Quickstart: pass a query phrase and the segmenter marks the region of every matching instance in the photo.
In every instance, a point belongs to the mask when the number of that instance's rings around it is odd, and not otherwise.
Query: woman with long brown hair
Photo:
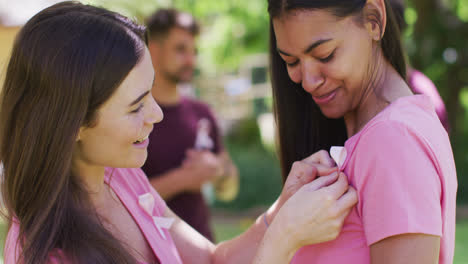
[[[5,263],[171,263],[250,263],[258,251],[273,251],[289,259],[300,246],[331,240],[336,237],[345,217],[357,200],[355,189],[349,188],[345,176],[325,167],[332,161],[320,152],[295,163],[283,190],[276,203],[253,224],[251,228],[239,237],[215,246],[174,215],[151,186],[140,168],[147,157],[148,134],[152,131],[153,124],[162,120],[163,114],[150,93],[154,77],[154,71],[146,44],[145,29],[122,16],[104,9],[73,2],[63,2],[45,9],[32,18],[20,31],[15,41],[2,90],[0,116],[0,158],[4,166],[3,194],[9,222],[9,230],[5,247]]]

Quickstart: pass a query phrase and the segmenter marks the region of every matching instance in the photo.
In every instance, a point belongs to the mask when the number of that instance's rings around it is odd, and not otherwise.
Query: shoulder
[[[408,144],[433,149],[433,144],[443,141],[445,142],[447,138],[446,132],[440,122],[428,97],[423,95],[418,95],[405,98],[390,106],[365,126],[362,131],[357,134],[355,139],[357,146],[370,147],[369,151],[377,151],[376,147],[383,147],[391,149],[399,148],[411,151]],[[385,150],[381,155],[386,153]]]
[[[431,174],[439,172],[440,162],[444,157],[450,155],[450,145],[447,134],[435,115],[429,110],[417,105],[406,104],[396,104],[366,125],[359,133],[349,139],[346,145],[349,158],[345,165],[359,175],[355,181],[359,181],[379,175],[386,175],[399,178],[408,176],[415,179],[414,174],[420,175],[417,170]],[[410,103],[419,103],[415,101]]]

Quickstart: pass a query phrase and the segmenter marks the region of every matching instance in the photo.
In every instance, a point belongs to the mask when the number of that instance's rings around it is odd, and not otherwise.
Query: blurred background
[[[275,151],[271,93],[270,91],[267,54],[269,25],[266,0],[91,0],[82,2],[100,6],[122,13],[140,22],[159,7],[174,7],[191,13],[197,18],[203,28],[198,40],[198,59],[195,82],[179,87],[184,93],[199,98],[207,103],[214,109],[224,135],[225,144],[240,172],[240,193],[234,201],[227,203],[216,201],[212,202],[214,228],[218,242],[233,237],[248,227],[279,195],[281,188],[281,175]],[[459,181],[455,264],[468,264],[468,168],[468,0],[406,0],[405,20],[408,26],[403,39],[412,66],[427,75],[436,85],[446,105],[450,124],[450,136],[455,157]],[[14,37],[22,25],[33,15],[45,7],[60,1],[52,0],[0,0],[0,83],[3,79],[5,67]],[[1,230],[3,240],[6,226],[2,225]]]

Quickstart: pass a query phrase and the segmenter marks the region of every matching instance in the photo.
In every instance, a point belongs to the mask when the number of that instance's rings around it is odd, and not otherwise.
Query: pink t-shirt
[[[110,186],[122,202],[132,216],[142,232],[151,248],[154,254],[159,260],[161,264],[181,264],[182,262],[171,236],[167,229],[162,229],[166,238],[162,237],[155,225],[152,218],[145,212],[139,204],[138,196],[149,193],[154,197],[154,206],[152,216],[163,216],[166,209],[166,204],[150,184],[146,176],[142,170],[138,168],[106,168],[105,182]],[[17,244],[19,226],[16,221],[9,230],[5,244],[4,257],[5,264],[15,264],[21,250]],[[59,263],[52,255],[49,263]],[[55,254],[61,254],[60,251]]]
[[[341,168],[348,177],[350,184],[357,189],[359,201],[345,221],[342,231],[336,240],[320,244],[303,247],[297,252],[291,263],[298,264],[333,263],[356,263],[363,264],[370,263],[370,245],[392,236],[408,233],[422,233],[441,237],[439,264],[449,264],[453,263],[455,230],[455,212],[457,183],[455,166],[450,143],[447,133],[441,124],[428,97],[424,95],[415,95],[398,99],[376,116],[359,132],[346,141],[345,146],[347,156]]]

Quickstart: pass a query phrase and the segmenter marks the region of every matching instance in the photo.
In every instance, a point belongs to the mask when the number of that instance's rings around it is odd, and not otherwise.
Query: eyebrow
[[[129,104],[129,108],[130,107],[136,104],[141,101],[144,97],[150,93],[150,90],[147,91],[142,94],[136,99],[131,103]]]
[[[323,44],[332,40],[333,39],[322,39],[313,43],[307,47],[304,51],[304,53],[308,53],[312,51],[314,49]],[[292,56],[292,55],[277,48],[277,51],[282,54],[288,56]]]
[[[140,101],[147,95],[150,93],[151,89],[147,91],[142,94],[136,99],[131,103],[129,104],[129,108],[130,107],[136,104]],[[155,75],[153,78],[152,86],[151,87],[155,86],[154,85],[155,79]]]

